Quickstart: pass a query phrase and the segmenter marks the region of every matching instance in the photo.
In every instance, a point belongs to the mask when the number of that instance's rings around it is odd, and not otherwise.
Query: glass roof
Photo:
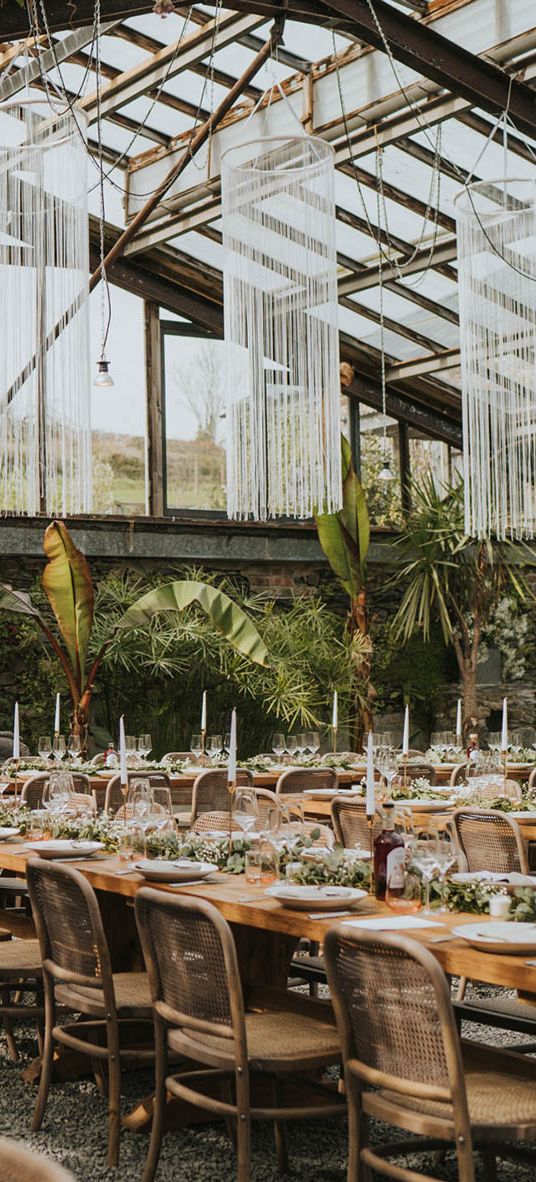
[[[536,146],[509,125],[506,147],[499,118],[461,102],[453,112],[450,94],[422,75],[357,41],[323,27],[287,19],[283,42],[237,102],[242,113],[232,112],[212,135],[209,147],[191,162],[154,221],[147,224],[139,243],[145,268],[153,251],[163,251],[180,284],[181,266],[188,260],[188,287],[195,288],[195,270],[221,272],[223,262],[219,197],[219,163],[222,147],[246,134],[297,130],[295,121],[308,113],[311,91],[313,129],[333,143],[336,154],[337,245],[341,284],[340,329],[361,350],[368,373],[382,341],[379,320],[382,303],[386,321],[384,340],[390,363],[430,360],[429,382],[440,398],[448,387],[459,388],[459,374],[454,196],[469,177],[493,180],[503,176],[536,177]],[[106,171],[106,222],[120,231],[178,157],[172,153],[185,147],[190,132],[219,104],[268,36],[271,25],[262,18],[197,3],[186,16],[176,13],[163,20],[152,13],[117,21],[100,40],[105,108],[101,129]],[[507,6],[491,0],[435,0],[429,11],[413,13],[471,52],[487,54],[529,83],[536,77],[536,35],[533,0],[510,0]],[[51,84],[89,102],[89,144],[95,152],[98,132],[95,104],[95,67],[90,29],[85,42],[81,32],[76,51],[49,74]],[[8,82],[19,72],[21,90],[31,58],[23,51],[9,66]],[[97,169],[89,168],[91,215],[98,215]],[[437,354],[452,349],[451,366],[434,373]],[[59,57],[74,34],[68,30],[53,36]],[[260,95],[275,87],[270,104],[255,112]],[[161,49],[167,54],[164,69],[155,70],[154,53]],[[43,80],[30,87],[29,95],[42,96]],[[285,100],[275,84],[285,83]],[[392,4],[407,16],[409,7]]]

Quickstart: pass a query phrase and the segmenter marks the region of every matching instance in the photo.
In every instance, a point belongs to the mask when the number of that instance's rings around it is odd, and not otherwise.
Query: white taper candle
[[[19,717],[19,705],[17,700],[14,707],[13,736],[13,760],[20,760],[20,740]]]
[[[456,736],[459,740],[463,735],[462,714],[462,700],[458,699],[457,703],[456,724]]]
[[[207,725],[207,692],[204,690],[202,698],[201,723],[201,732],[206,733]]]
[[[55,735],[59,735],[60,731],[61,721],[61,713],[60,715],[61,708],[60,693],[56,693],[55,710],[54,733]]]
[[[232,712],[231,719],[229,747],[228,768],[228,784],[236,783],[237,756],[237,718],[235,707]]]
[[[409,752],[409,707],[407,704],[405,708],[403,733],[402,748],[402,755],[407,756]]]
[[[367,742],[367,762],[366,785],[366,813],[367,817],[373,816],[375,812],[375,794],[374,771],[373,734],[369,731]]]
[[[508,701],[506,697],[503,699],[502,716],[501,748],[502,753],[508,750],[509,741],[508,734]]]
[[[119,746],[120,768],[120,781],[122,786],[126,786],[128,782],[127,761],[125,735],[124,715],[121,715],[119,722]]]
[[[332,719],[332,728],[337,730],[338,724],[338,694],[335,689],[333,696]]]

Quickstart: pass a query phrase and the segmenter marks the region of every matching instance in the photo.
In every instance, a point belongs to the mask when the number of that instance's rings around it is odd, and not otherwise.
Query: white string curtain
[[[535,181],[510,179],[471,184],[456,197],[457,218],[465,489],[465,527],[470,536],[521,539],[534,536],[536,529],[536,187]]]
[[[309,517],[316,508],[331,513],[341,508],[340,399],[333,148],[322,140],[302,135],[294,137],[261,139],[228,149],[222,159],[222,198],[224,261],[224,320],[228,371],[227,390],[227,509],[230,518],[263,520],[276,516]]]
[[[88,286],[89,257],[86,148],[70,113],[55,113],[47,102],[24,101],[0,108],[0,321],[2,325],[2,348],[0,352],[0,510],[25,514],[66,514],[91,510],[91,447]],[[77,112],[77,122],[82,129],[84,117]]]

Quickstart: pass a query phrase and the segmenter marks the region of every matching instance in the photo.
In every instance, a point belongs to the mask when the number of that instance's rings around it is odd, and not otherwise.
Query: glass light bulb
[[[389,482],[393,480],[394,476],[391,470],[390,465],[390,461],[386,456],[383,462],[383,466],[378,475],[378,479],[384,482]]]
[[[115,386],[113,378],[109,372],[109,362],[102,358],[97,363],[97,375],[94,381],[94,386],[101,388],[107,388]]]

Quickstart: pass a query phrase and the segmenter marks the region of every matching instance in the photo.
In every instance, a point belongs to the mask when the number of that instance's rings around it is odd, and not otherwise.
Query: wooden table
[[[181,887],[179,893],[204,898],[212,902],[236,931],[244,984],[285,984],[289,955],[297,940],[304,937],[322,943],[328,929],[335,921],[331,918],[313,919],[306,913],[286,909],[265,895],[261,887],[247,883],[244,876],[235,876],[217,872],[214,881]],[[488,953],[470,947],[457,937],[435,944],[433,937],[463,922],[487,923],[490,917],[458,913],[439,917],[437,926],[412,932],[411,936],[429,947],[447,973],[521,991],[536,998],[536,968],[525,962],[531,957]],[[119,956],[123,955],[127,926],[124,922],[131,902],[144,882],[139,874],[116,875],[120,864],[115,856],[73,862],[98,892],[100,899],[114,905],[105,907],[105,918],[115,926],[115,918],[120,915],[122,927]],[[22,843],[0,842],[0,867],[24,876],[26,857]],[[366,899],[352,915],[340,921],[375,915],[392,915],[387,906],[373,899]],[[175,893],[176,889],[159,883],[156,889]],[[117,931],[108,930],[112,945],[116,944]],[[114,957],[117,966],[118,951]]]

